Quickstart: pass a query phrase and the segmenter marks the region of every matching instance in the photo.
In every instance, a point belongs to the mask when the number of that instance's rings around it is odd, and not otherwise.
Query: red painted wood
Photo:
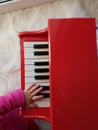
[[[96,76],[97,72],[96,41],[96,30],[95,19],[91,18],[92,19],[88,18],[87,19],[83,18],[74,18],[70,19],[50,19],[48,23],[49,32],[50,52],[50,75],[51,97],[51,130],[61,130],[59,129],[66,130],[97,130],[98,128],[98,89]]]

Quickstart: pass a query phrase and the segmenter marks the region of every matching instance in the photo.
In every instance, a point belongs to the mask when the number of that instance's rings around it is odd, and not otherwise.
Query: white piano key
[[[32,45],[43,44],[48,44],[48,42],[24,42],[24,47],[28,47],[32,48],[34,46]]]
[[[34,71],[34,69],[39,68],[49,68],[49,66],[35,66],[31,64],[29,65],[25,65],[25,71]]]
[[[44,90],[40,93],[50,93],[50,90]]]
[[[30,70],[32,71],[25,71],[25,77],[30,76],[34,76],[35,73],[34,70]]]
[[[32,52],[30,53],[25,53],[24,57],[27,58],[34,58],[38,56],[39,57],[49,57],[46,55],[34,55],[34,53]]]
[[[41,86],[49,86],[50,85],[49,82],[45,83],[47,82],[43,82],[38,84]],[[31,85],[32,85],[33,81],[32,83],[25,83],[25,87],[27,87]]]
[[[43,98],[43,99],[35,101],[34,103],[39,107],[50,107],[50,98]]]
[[[50,57],[47,55],[34,55],[34,53],[25,53],[24,58],[26,59],[30,59],[31,57],[32,60],[37,58],[40,59],[48,59]]]
[[[24,53],[32,53],[34,51],[32,47],[30,48],[24,48]]]
[[[36,51],[42,52],[43,51],[50,51],[47,49],[40,49],[28,48],[24,48],[24,52],[27,53],[34,53]]]
[[[34,71],[32,70],[39,68],[37,69],[45,68],[49,68],[49,66],[35,66],[32,64],[28,65],[25,65],[25,71]]]
[[[28,64],[34,64],[36,62],[48,62],[50,60],[46,59],[32,59],[34,60],[30,59],[25,59],[25,65]]]
[[[34,65],[25,65],[25,72],[28,71],[34,71]]]
[[[49,53],[49,49],[48,48],[46,49],[33,49],[33,52],[38,51],[39,52],[48,51]]]
[[[49,82],[49,79],[45,80],[36,80],[33,76],[32,78],[28,77],[30,78],[25,77],[25,81],[26,85],[28,83],[39,83],[37,84],[45,82]]]
[[[45,73],[46,72],[42,73],[36,73],[33,71],[25,71],[25,77],[29,76],[40,75],[49,75],[49,72]]]
[[[42,86],[49,86],[50,85],[48,81],[48,83],[44,82],[39,84]]]
[[[28,71],[33,71],[38,68],[48,68],[50,66],[39,66],[29,65],[25,65],[25,71],[28,72],[26,71],[30,72]]]

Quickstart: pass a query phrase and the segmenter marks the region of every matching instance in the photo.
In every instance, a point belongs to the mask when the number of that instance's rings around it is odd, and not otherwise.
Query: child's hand
[[[24,90],[25,98],[25,106],[37,106],[33,104],[35,103],[32,103],[36,100],[40,100],[39,99],[43,98],[43,95],[41,95],[35,96],[42,91],[42,87],[41,87],[37,84],[32,84],[32,85],[28,87],[28,88]]]

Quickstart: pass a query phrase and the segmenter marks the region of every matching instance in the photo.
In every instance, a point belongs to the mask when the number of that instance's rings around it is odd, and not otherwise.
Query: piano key
[[[40,56],[36,54],[38,53],[25,53],[24,58],[25,59],[31,59],[29,60],[38,59],[42,59],[40,58],[46,59],[44,58],[48,59],[49,56],[47,55],[40,55]],[[41,54],[42,54],[42,53],[41,52]]]
[[[35,74],[34,70],[29,70],[31,71],[25,70],[25,77],[32,76]]]
[[[36,79],[33,77],[25,77],[25,82],[26,84],[31,83],[38,83],[38,84],[42,83],[46,82],[44,83],[49,83],[49,79],[45,79],[41,80],[43,79],[40,80]]]
[[[48,59],[32,59],[34,60],[30,59],[25,59],[25,65],[32,64],[36,66],[41,64],[44,65],[49,65],[49,63]],[[47,63],[44,63],[45,62]]]
[[[43,98],[43,99],[35,101],[34,104],[37,104],[38,107],[50,107],[50,98]]]
[[[49,82],[45,83],[47,82],[45,82],[39,83],[41,84],[37,83],[38,84],[44,89],[42,90],[49,90],[50,89],[49,86],[50,85]],[[31,85],[33,83],[27,83],[29,84],[25,83],[26,88],[27,87]]]
[[[45,79],[45,80],[49,78],[49,75],[45,73],[46,74],[38,74],[40,73],[33,75],[28,75],[26,76],[25,74],[25,78],[30,78],[40,80]]]
[[[35,75],[35,74],[38,75],[49,75],[49,72],[39,73],[35,73],[34,70],[30,70],[32,71],[25,71],[25,77],[31,77]]]
[[[35,75],[35,77],[34,75],[35,79],[39,80],[43,79],[41,80],[45,79],[49,79],[49,76],[47,75]]]
[[[26,47],[30,48],[33,48],[34,45],[41,44],[48,44],[48,42],[44,41],[40,42],[24,42],[24,49]]]
[[[46,50],[46,48],[44,49],[37,49],[25,47],[24,50],[25,53],[32,53],[33,52],[34,54],[34,51],[49,51],[48,47]]]
[[[37,68],[34,70],[36,74],[36,72],[38,72],[42,73],[47,72],[49,72],[49,69],[47,68]]]
[[[40,86],[44,89],[42,90],[49,90],[49,86],[42,86],[42,85]]]
[[[30,48],[24,48],[24,52],[27,53],[32,53],[33,52],[33,48],[32,47]]]
[[[43,98],[49,98],[50,97],[50,93],[39,93],[36,95],[43,95]]]
[[[34,65],[26,65],[25,67],[25,71],[34,71]]]
[[[41,49],[48,48],[48,44],[37,44],[32,47],[35,49],[39,49],[40,48]]]
[[[35,62],[34,65],[36,66],[40,66],[49,65],[49,62]]]
[[[43,80],[43,82],[39,84],[39,83],[37,82],[35,82],[41,86],[49,86],[50,85],[49,82],[44,82]],[[30,84],[31,86],[32,82],[28,83],[29,84],[25,83],[28,87]]]
[[[50,95],[50,90],[42,90],[42,91],[38,93],[49,93]]]
[[[41,68],[49,68],[49,66],[39,66],[29,65],[25,65],[25,70],[26,72],[30,71],[34,71],[34,69],[35,69],[38,68],[36,69]]]
[[[40,81],[35,80],[37,81],[33,80],[29,81],[31,80],[26,81],[25,79],[25,87],[31,85],[33,84],[31,83],[35,83],[41,85],[39,84],[49,83],[49,81],[48,80],[44,81],[46,80]]]
[[[33,48],[34,42],[24,42],[24,49],[27,48]]]
[[[35,57],[36,55],[39,56],[40,55],[41,56],[48,55],[48,51],[35,51],[34,54]]]
[[[44,83],[40,83],[40,86],[49,86],[50,85],[48,81],[48,83],[42,82]]]

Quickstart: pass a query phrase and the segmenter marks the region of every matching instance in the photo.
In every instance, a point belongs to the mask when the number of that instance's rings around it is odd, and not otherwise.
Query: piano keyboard
[[[48,48],[48,42],[24,42],[24,56],[25,72],[25,88],[32,84],[33,83],[34,83],[38,84],[43,87],[43,91],[40,93],[38,94],[42,94],[44,97],[43,99],[36,101],[35,100],[35,104],[39,105],[37,106],[39,107],[50,107],[50,100],[49,95],[50,97],[49,84],[50,86],[49,81],[49,56],[48,51],[49,53]]]

